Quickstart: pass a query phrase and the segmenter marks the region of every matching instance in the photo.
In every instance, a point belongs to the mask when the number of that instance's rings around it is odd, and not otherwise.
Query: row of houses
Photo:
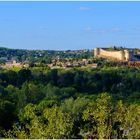
[[[14,60],[10,60],[6,62],[4,63],[6,64],[1,64],[0,67],[2,68],[9,69],[14,67],[25,68],[29,67],[29,64],[18,62],[17,62]]]
[[[93,59],[87,59],[77,60],[73,60],[69,59],[71,60],[66,59],[64,62],[64,60],[62,61],[58,59],[54,59],[56,60],[53,60],[51,64],[48,64],[48,65],[51,69],[56,68],[66,68],[77,67],[88,66],[95,67],[93,68],[97,67],[97,64],[93,62]]]

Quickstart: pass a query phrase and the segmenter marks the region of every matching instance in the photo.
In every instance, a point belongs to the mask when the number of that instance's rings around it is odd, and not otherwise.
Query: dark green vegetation
[[[69,58],[76,59],[88,58],[92,56],[93,54],[94,53],[88,50],[82,50],[72,51],[70,50],[66,51],[62,51],[46,50],[28,50],[14,49],[10,49],[2,47],[0,47],[0,63],[4,62],[8,60],[16,60],[18,62],[29,62],[27,63],[41,62],[47,64],[51,63],[51,60],[54,59],[61,58],[59,59],[64,59],[68,58],[69,60]]]
[[[83,70],[79,68],[67,70],[55,69],[51,70],[46,67],[31,67],[28,69],[22,69],[17,72],[9,70],[0,70],[0,134],[1,138],[108,138],[106,139],[115,138],[140,138],[140,69],[120,67],[121,68],[113,67],[105,67],[97,69],[89,69]]]

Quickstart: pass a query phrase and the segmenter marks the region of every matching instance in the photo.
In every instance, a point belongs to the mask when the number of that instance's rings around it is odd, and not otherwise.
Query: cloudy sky
[[[140,1],[134,2],[100,2],[102,1],[96,2],[58,2],[27,2],[29,1],[23,2],[4,2],[0,1],[0,46],[5,47],[13,48],[32,49],[49,49],[53,50],[82,49],[91,49],[95,47],[109,47],[114,45],[119,46],[131,47],[140,48]]]

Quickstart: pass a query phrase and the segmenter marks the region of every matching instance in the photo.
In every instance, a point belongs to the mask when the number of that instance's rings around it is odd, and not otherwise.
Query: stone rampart
[[[95,48],[94,51],[94,56],[97,57],[101,57],[111,59],[123,61],[127,61],[131,59],[132,57],[132,53],[131,53],[127,50],[123,50],[117,51],[113,50],[115,51],[106,50],[101,48]]]
[[[124,52],[122,51],[108,51],[101,49],[100,50],[100,56],[114,59],[120,60],[124,60]]]

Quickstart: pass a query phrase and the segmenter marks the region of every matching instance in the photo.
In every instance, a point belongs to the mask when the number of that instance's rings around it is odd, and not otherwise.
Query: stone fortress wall
[[[115,51],[110,51],[105,49],[99,48],[95,48],[94,51],[94,57],[99,57],[111,59],[116,60],[122,61],[126,61],[133,60],[134,56],[133,57],[133,52],[128,50],[122,50],[118,51],[114,50]]]

